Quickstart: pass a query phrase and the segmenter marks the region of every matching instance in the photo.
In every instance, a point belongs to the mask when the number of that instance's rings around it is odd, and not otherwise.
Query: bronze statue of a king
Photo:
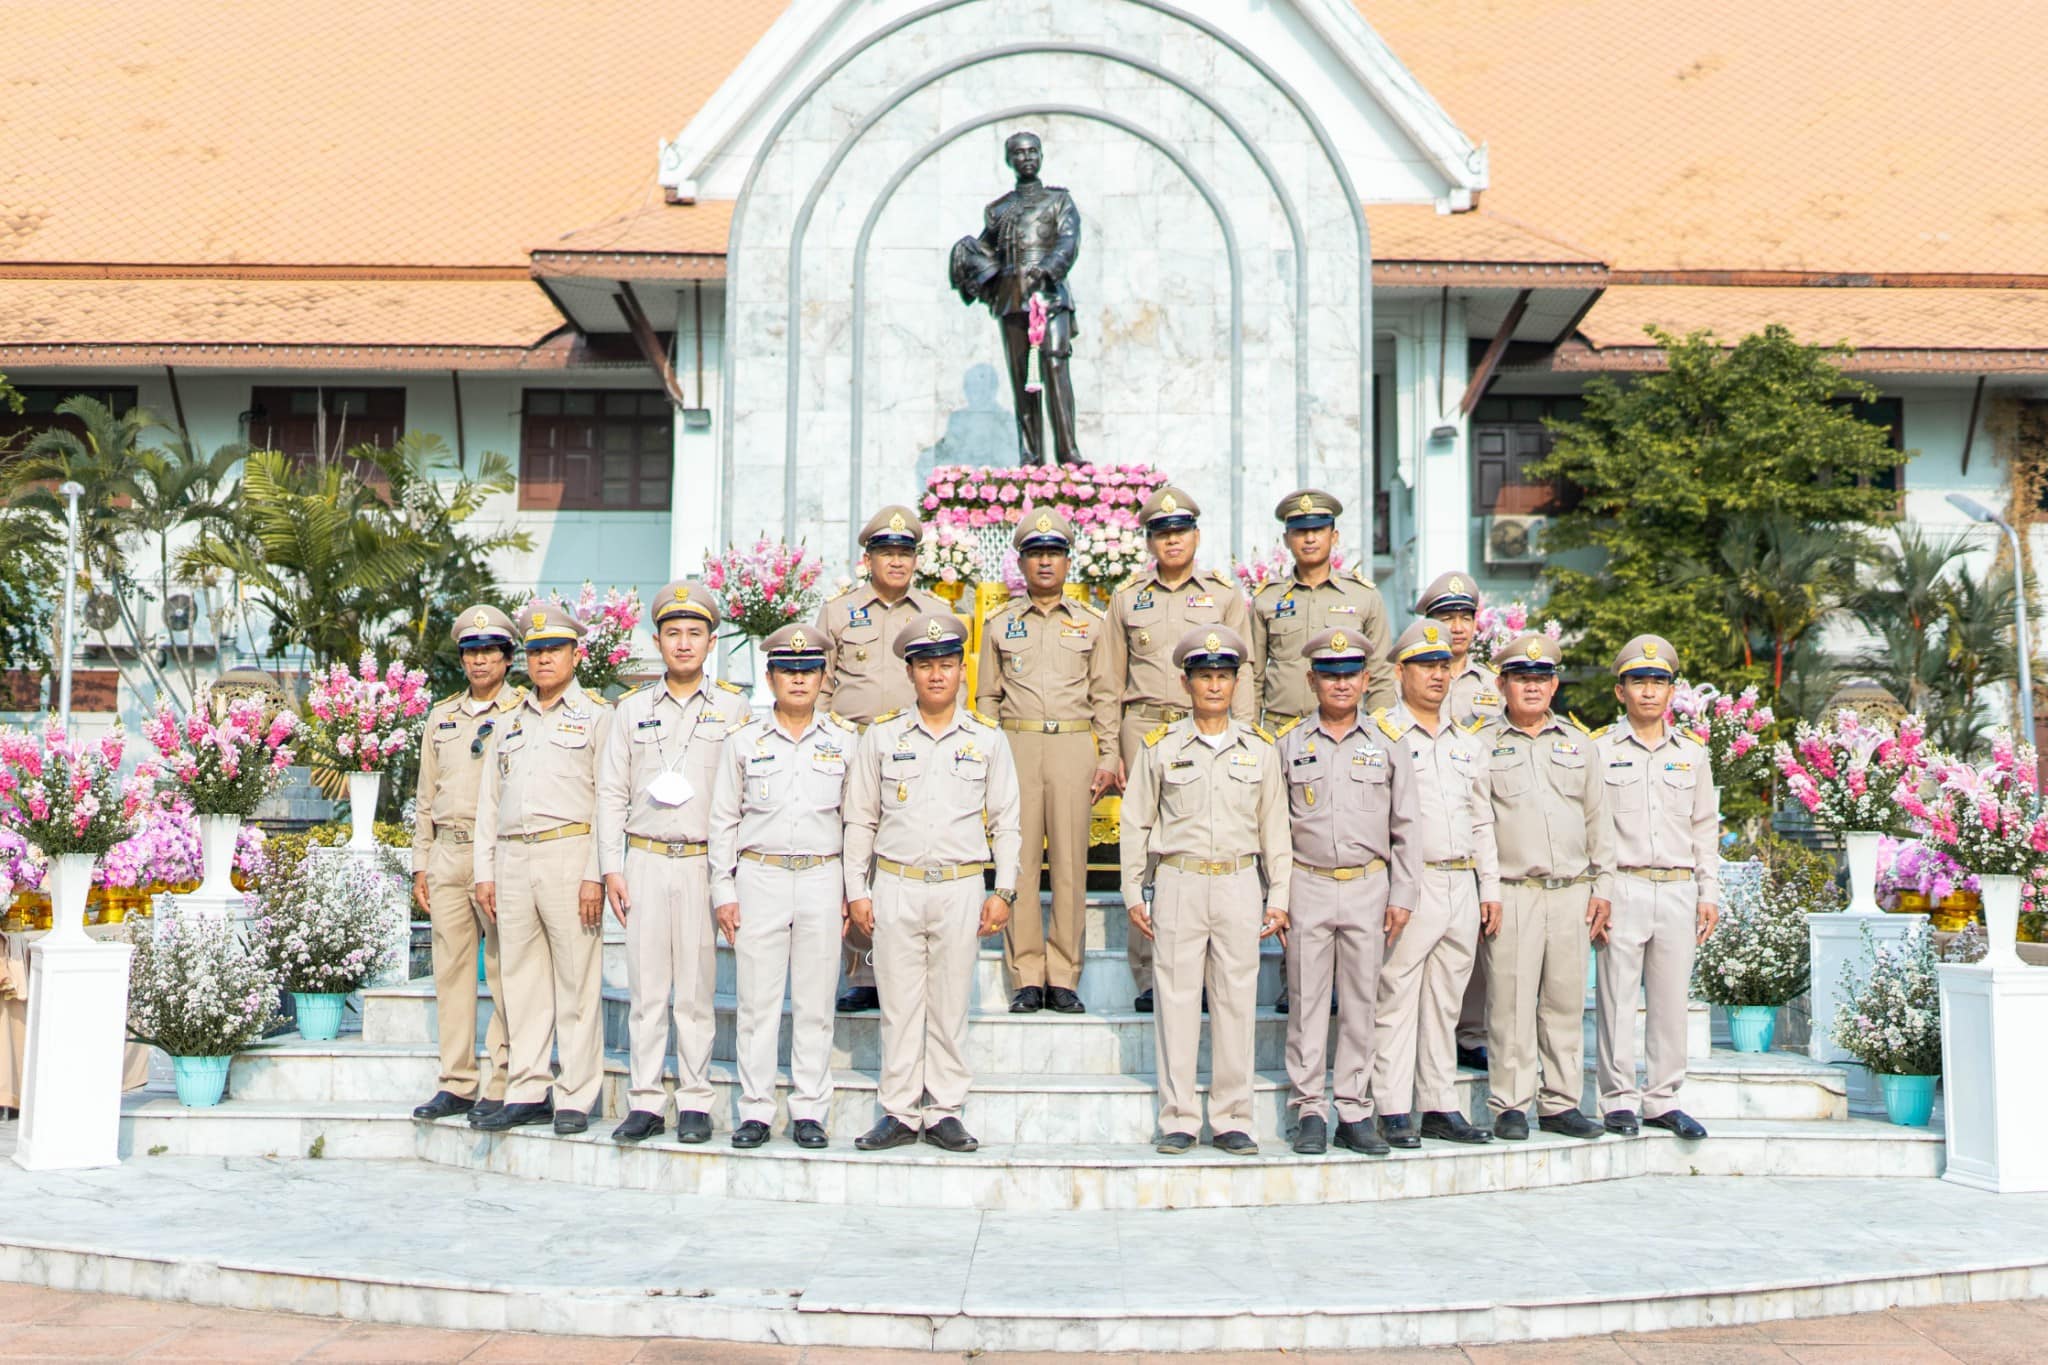
[[[1080,463],[1070,367],[1074,305],[1065,280],[1079,252],[1082,220],[1066,189],[1041,183],[1042,146],[1038,135],[1023,130],[1006,139],[1005,160],[1016,176],[1016,188],[986,206],[982,232],[955,243],[950,260],[950,282],[965,304],[984,303],[1000,322],[1022,450],[1027,464],[1047,463],[1044,427],[1049,416],[1056,456],[1061,464]]]

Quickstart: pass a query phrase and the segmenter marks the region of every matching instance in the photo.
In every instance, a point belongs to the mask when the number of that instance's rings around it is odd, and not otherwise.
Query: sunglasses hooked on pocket
[[[472,757],[480,757],[485,741],[493,732],[495,723],[494,719],[486,719],[475,734],[470,750]]]

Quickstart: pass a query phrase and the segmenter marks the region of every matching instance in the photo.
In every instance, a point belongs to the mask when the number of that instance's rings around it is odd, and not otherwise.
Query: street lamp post
[[[1962,493],[1950,493],[1945,500],[1975,522],[1992,524],[2003,530],[2010,543],[2014,555],[2016,652],[2018,656],[2020,739],[2023,743],[2034,744],[2035,736],[2030,660],[2030,638],[2028,620],[2028,602],[2020,541],[2015,528],[1985,505]]]
[[[77,481],[66,481],[58,490],[67,499],[67,547],[65,565],[63,616],[63,638],[58,705],[60,722],[68,735],[71,721],[73,658],[75,649],[77,563],[79,534],[79,500],[85,490]]]

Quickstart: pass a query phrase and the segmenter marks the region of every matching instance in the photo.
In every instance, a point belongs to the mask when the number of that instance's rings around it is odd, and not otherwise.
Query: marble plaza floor
[[[965,1351],[1123,1351],[1481,1345],[1606,1333],[1754,1324],[1888,1308],[2048,1298],[2048,1196],[1993,1196],[1933,1180],[1654,1176],[1569,1187],[1356,1205],[1044,1213],[793,1204],[586,1187],[408,1161],[141,1156],[107,1170],[41,1174],[0,1166],[0,1280],[233,1309],[285,1310],[402,1327]]]

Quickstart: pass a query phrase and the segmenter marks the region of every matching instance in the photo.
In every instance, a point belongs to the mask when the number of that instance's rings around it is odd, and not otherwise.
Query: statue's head
[[[1020,131],[1011,135],[1005,142],[1005,161],[1017,175],[1035,178],[1042,164],[1042,144],[1037,134],[1027,131]]]

